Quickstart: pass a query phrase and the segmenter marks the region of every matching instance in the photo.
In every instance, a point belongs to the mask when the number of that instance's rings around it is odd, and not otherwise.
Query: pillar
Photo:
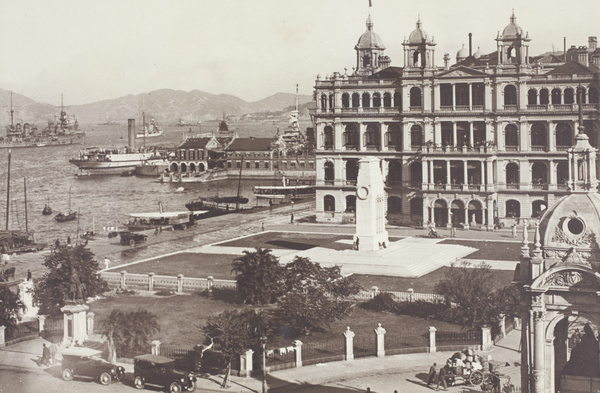
[[[506,335],[506,317],[503,313],[499,315],[500,319],[499,323],[500,327],[500,332],[503,339]]]
[[[468,190],[468,186],[467,188],[468,182],[468,168],[467,161],[465,160],[462,161],[463,165],[463,190]]]
[[[442,144],[441,133],[441,122],[439,121],[435,121],[433,122],[434,136],[434,143],[439,146],[443,145]],[[438,106],[437,110],[439,110],[439,103]]]
[[[549,122],[551,123],[548,123],[548,135],[549,141],[548,139],[549,145],[548,143],[549,148],[549,152],[555,152],[556,150],[556,129],[557,123],[553,122]]]
[[[532,393],[545,393],[545,385],[544,381],[545,375],[545,361],[544,350],[545,346],[544,327],[544,311],[533,311],[534,327],[534,336],[533,359],[532,386]]]
[[[451,184],[451,176],[450,165],[450,161],[445,161],[446,165],[446,185],[447,185],[446,189],[448,189]]]
[[[336,118],[334,124],[334,150],[341,150],[343,145],[343,126],[339,118]]]
[[[385,355],[385,350],[384,337],[386,333],[386,331],[381,325],[381,323],[379,323],[377,328],[374,331],[376,335],[376,341],[377,349],[376,356],[379,357],[384,357]]]
[[[428,178],[428,168],[429,162],[427,159],[423,159],[421,163],[422,165],[422,184],[421,189],[427,189],[427,186],[425,186],[429,183]]]
[[[296,368],[302,367],[302,352],[301,348],[303,343],[299,340],[296,340],[292,343],[294,344],[295,360],[295,364]]]
[[[44,330],[45,326],[45,322],[46,316],[44,315],[38,315],[38,332],[41,334]]]
[[[184,275],[182,274],[178,274],[177,277],[177,293],[183,293],[183,283]]]
[[[343,332],[343,334],[345,338],[345,360],[348,361],[354,360],[353,345],[353,337],[356,336],[354,332],[350,330],[350,327],[347,327],[347,330]]]
[[[428,162],[430,162],[429,171],[429,183],[431,184],[435,184],[434,171],[434,161],[432,160]]]
[[[87,334],[88,336],[93,334],[94,330],[94,320],[95,314],[94,312],[90,312],[88,313],[87,314]]]
[[[429,351],[430,353],[434,353],[437,351],[436,344],[436,330],[437,330],[434,326],[430,326],[429,329]]]
[[[213,291],[214,283],[214,277],[212,276],[208,276],[207,279],[207,291],[209,295],[212,295]]]
[[[493,343],[492,340],[491,331],[491,327],[489,326],[482,326],[481,328],[482,334],[481,351],[486,351],[490,349]]]
[[[253,369],[253,356],[254,350],[250,349],[244,352],[244,354],[240,355],[240,376],[250,377],[252,373]]]
[[[154,280],[155,274],[154,272],[150,272],[149,274],[148,272],[148,289],[149,291],[153,291],[154,289]]]
[[[160,350],[161,342],[158,340],[155,340],[151,341],[151,354],[156,356],[160,355]]]
[[[457,127],[456,122],[452,122],[452,146],[455,147],[457,146]],[[454,107],[454,102],[453,105]],[[454,87],[453,88],[454,90]]]
[[[122,289],[126,289],[126,276],[127,272],[125,271],[121,271],[121,279],[120,286]]]
[[[469,146],[474,147],[474,134],[473,123],[471,122],[469,122]]]

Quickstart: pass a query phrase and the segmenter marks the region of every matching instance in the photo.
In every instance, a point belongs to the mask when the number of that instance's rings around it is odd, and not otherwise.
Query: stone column
[[[345,360],[348,361],[354,360],[353,345],[353,337],[356,336],[354,332],[350,330],[350,327],[347,327],[347,330],[343,332],[343,334],[345,338]]]
[[[343,145],[343,126],[339,118],[336,118],[334,122],[334,150],[341,150]]]
[[[469,122],[469,144],[472,148],[473,147],[475,146],[474,141],[474,132],[473,123],[471,122]]]
[[[429,172],[429,183],[431,184],[435,184],[434,171],[434,161],[432,160],[430,161]]]
[[[463,190],[468,190],[468,162],[465,160],[462,161],[463,165]],[[469,219],[465,220],[468,221],[468,220]]]
[[[209,295],[210,296],[211,296],[213,292],[214,282],[214,277],[212,276],[208,276],[207,279],[207,291]]]
[[[506,317],[503,313],[499,315],[500,319],[499,323],[500,327],[500,331],[503,339],[506,335]]]
[[[377,357],[384,357],[385,355],[385,350],[384,337],[386,333],[386,331],[381,325],[381,323],[379,323],[377,328],[374,331],[376,335],[377,355]]]
[[[6,346],[5,333],[6,326],[0,325],[0,347],[2,347]]]
[[[70,315],[65,312],[63,315],[63,343],[67,343],[69,339],[69,331],[68,333],[69,327],[69,320],[73,321],[73,316],[72,314]]]
[[[446,184],[446,189],[449,189],[451,184],[451,176],[450,165],[451,161],[447,160],[449,161],[446,161],[446,181],[445,186]]]
[[[436,330],[437,330],[434,326],[430,326],[429,329],[429,351],[430,353],[434,353],[437,352],[436,343]]]
[[[545,385],[544,381],[545,375],[545,361],[544,350],[545,346],[544,327],[544,311],[533,311],[534,325],[534,337],[533,360],[532,385],[532,393],[545,393]]]
[[[490,349],[493,343],[492,341],[491,332],[491,327],[489,326],[482,326],[481,328],[482,334],[481,351],[486,351]]]
[[[427,159],[423,159],[422,162],[422,185],[421,189],[428,189],[427,186],[428,182],[429,184],[428,177],[428,168],[429,162]]]
[[[44,331],[45,326],[45,322],[46,316],[44,315],[38,315],[38,332],[41,333]]]
[[[182,274],[178,274],[177,277],[177,293],[183,293],[183,283],[184,275]]]
[[[457,146],[457,126],[456,122],[452,122],[452,145],[455,149]],[[453,109],[454,107],[454,102],[453,104]],[[454,86],[453,84],[453,88],[454,90]]]
[[[555,152],[556,150],[556,129],[557,123],[553,122],[549,122],[548,125],[548,132],[549,152]]]
[[[149,274],[148,272],[148,289],[149,291],[153,291],[154,289],[154,278],[155,274],[154,272],[150,272]]]
[[[253,355],[254,351],[250,349],[240,356],[240,376],[249,377],[251,376],[253,369]]]
[[[94,312],[91,312],[87,313],[87,334],[88,336],[92,334],[93,334],[94,328],[94,322],[95,314]]]
[[[456,98],[455,87],[455,83],[451,84],[452,88],[452,109],[454,112],[456,105]]]
[[[386,144],[386,139],[388,128],[387,124],[383,122],[379,122],[380,128],[380,145],[379,150],[382,151],[386,150],[387,142]]]
[[[295,367],[297,368],[302,367],[302,352],[301,348],[303,343],[299,340],[296,340],[292,343],[294,344],[295,360]]]
[[[126,289],[126,276],[127,272],[125,271],[121,271],[121,280],[120,285],[122,289]]]
[[[156,356],[160,355],[160,350],[161,342],[158,340],[155,340],[151,341],[151,354]]]
[[[439,121],[435,121],[433,122],[434,136],[434,143],[438,145],[439,146],[441,146],[442,142],[441,135],[441,122]],[[439,109],[439,104],[437,109],[438,111]]]

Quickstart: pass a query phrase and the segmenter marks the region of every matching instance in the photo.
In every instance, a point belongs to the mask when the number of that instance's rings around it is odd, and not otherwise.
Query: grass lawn
[[[249,309],[250,307],[221,300],[204,297],[198,294],[164,297],[150,297],[134,295],[122,295],[96,301],[90,304],[90,311],[96,312],[96,320],[98,324],[114,309],[119,309],[123,311],[147,310],[157,315],[161,331],[153,339],[159,340],[166,345],[187,345],[191,346],[202,343],[204,338],[200,330],[210,316],[218,314],[226,310],[237,309]],[[303,343],[320,342],[343,338],[342,334],[348,325],[357,337],[375,336],[373,332],[379,322],[387,331],[386,337],[401,336],[422,336],[415,345],[420,346],[426,344],[425,334],[429,326],[434,326],[440,331],[461,331],[460,326],[432,320],[365,310],[357,305],[347,320],[334,322],[330,329],[315,332],[309,336],[300,338]],[[277,347],[291,345],[292,338],[278,337],[268,346]]]
[[[237,257],[233,255],[217,254],[187,253],[180,253],[128,266],[124,268],[117,268],[113,271],[120,271],[125,270],[129,273],[146,274],[152,272],[158,275],[164,275],[175,276],[182,273],[185,277],[205,278],[211,275],[217,279],[235,279],[235,275],[231,273],[231,263]]]
[[[369,289],[373,286],[377,286],[381,291],[399,291],[404,292],[411,288],[416,292],[421,293],[435,293],[434,288],[435,284],[446,277],[449,267],[443,267],[418,278],[408,278],[373,275],[353,275],[364,289]],[[502,270],[492,270],[495,279],[493,291],[500,289],[511,284],[515,272]]]
[[[476,248],[479,250],[467,256],[466,258],[471,259],[494,260],[519,261],[521,243],[513,242],[499,242],[480,240],[474,241],[455,239],[446,239],[441,242],[443,244],[453,244],[466,246]]]
[[[316,247],[322,247],[338,249],[352,249],[351,244],[336,243],[336,241],[344,239],[352,241],[352,235],[333,235],[302,233],[270,232],[259,234],[218,244],[219,246],[242,247],[254,248],[259,247],[273,249],[307,250]]]

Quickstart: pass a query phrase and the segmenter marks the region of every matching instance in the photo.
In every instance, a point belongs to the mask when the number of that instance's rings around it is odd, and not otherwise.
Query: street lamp
[[[265,336],[261,336],[260,339],[262,346],[262,368],[263,372],[262,389],[262,393],[267,393],[268,389],[266,379],[266,345],[267,337]]]

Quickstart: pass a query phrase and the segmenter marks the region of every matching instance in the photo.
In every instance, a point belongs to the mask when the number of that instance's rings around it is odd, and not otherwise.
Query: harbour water
[[[233,196],[237,194],[238,180],[230,180],[207,183],[158,183],[151,177],[122,177],[115,175],[76,176],[78,168],[68,162],[69,158],[74,157],[85,147],[124,147],[127,142],[127,125],[88,128],[84,144],[12,149],[9,229],[25,229],[24,177],[27,183],[27,213],[29,230],[35,232],[35,241],[53,243],[57,238],[64,242],[68,235],[74,240],[78,234],[91,229],[94,222],[96,232],[101,235],[109,233],[104,228],[114,227],[125,222],[129,213],[158,211],[158,203],[162,203],[165,211],[186,211],[185,204],[194,198],[212,196]],[[6,221],[6,198],[8,149],[0,149],[0,227],[4,229]],[[175,146],[181,142],[185,128],[166,129],[163,136],[146,140],[146,146]],[[252,186],[262,184],[271,185],[271,180],[266,182],[243,180],[240,185],[240,195],[251,199],[245,208],[256,206],[257,202],[252,195]],[[58,223],[53,219],[55,214],[69,210],[69,193],[71,197],[71,209],[79,212],[79,220],[70,222]],[[44,216],[40,213],[48,201],[54,212],[51,216]],[[184,192],[174,191],[181,186],[185,188]],[[139,146],[144,142],[138,138],[135,143]],[[266,201],[259,201],[263,206]]]

